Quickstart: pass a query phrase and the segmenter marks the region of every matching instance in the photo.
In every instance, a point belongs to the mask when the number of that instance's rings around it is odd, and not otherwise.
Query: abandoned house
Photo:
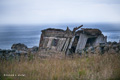
[[[40,40],[39,48],[42,49],[46,49],[53,50],[62,51],[68,54],[70,53],[70,51],[71,49],[73,53],[79,53],[79,51],[85,48],[92,46],[96,46],[100,44],[101,43],[106,43],[107,41],[107,37],[103,35],[101,31],[98,29],[97,29],[81,28],[83,25],[80,26],[75,28],[74,28],[72,32],[67,26],[67,29],[66,30],[58,29],[50,28],[40,31],[42,32]],[[78,30],[80,28],[82,29]]]

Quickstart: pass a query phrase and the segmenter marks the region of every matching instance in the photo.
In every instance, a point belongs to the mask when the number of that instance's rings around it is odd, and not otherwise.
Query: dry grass
[[[34,57],[36,58],[32,60],[26,60],[22,58],[21,59],[20,61],[2,61],[0,64],[0,69],[1,79],[6,80],[120,80],[120,55],[118,54],[106,54],[100,55],[96,54],[92,54],[88,56],[82,55],[84,56],[73,56],[73,58],[68,57],[64,57],[64,55],[60,54],[55,54],[54,56],[47,58],[43,59],[43,58]],[[20,76],[22,77],[13,77],[7,76],[9,77],[4,77],[3,74],[25,74],[25,76],[24,77]],[[58,57],[60,56],[61,58]]]

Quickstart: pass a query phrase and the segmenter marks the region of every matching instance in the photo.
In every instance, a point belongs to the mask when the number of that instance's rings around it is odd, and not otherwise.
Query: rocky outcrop
[[[28,48],[25,44],[17,43],[18,44],[13,44],[11,48],[11,49],[16,50],[27,51],[28,49]]]
[[[100,44],[97,46],[91,47],[93,46],[85,48],[79,51],[79,54],[90,53],[98,54],[111,53],[120,53],[120,43],[114,42],[109,42],[105,44]]]
[[[4,60],[14,59],[18,58],[18,60],[21,56],[28,57],[28,54],[32,53],[33,54],[37,53],[38,49],[38,48],[39,47],[35,46],[31,48],[28,48],[25,44],[19,43],[15,44],[13,44],[11,48],[11,50],[4,50],[0,49],[0,59],[3,59],[1,60],[6,59]]]
[[[37,52],[39,48],[40,47],[35,46],[31,48],[31,52]]]

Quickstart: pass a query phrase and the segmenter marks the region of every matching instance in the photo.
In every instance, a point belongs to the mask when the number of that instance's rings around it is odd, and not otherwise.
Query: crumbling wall
[[[74,43],[75,35],[71,40],[67,51],[66,54],[72,53],[74,51],[70,52],[71,47],[72,48],[73,41]]]
[[[61,51],[65,52],[66,54],[73,53],[71,52],[77,53],[81,50],[87,47],[94,46],[95,46],[100,43],[106,43],[107,41],[107,37],[104,37],[104,36],[100,30],[96,29],[83,29],[76,32],[74,32],[82,26],[80,26],[75,28],[74,28],[72,32],[67,26],[67,29],[65,31],[60,29],[53,29],[49,28],[49,29],[42,30],[41,41],[40,39],[40,44],[39,48],[41,48],[42,46],[42,48],[54,50]]]
[[[67,49],[69,45],[70,39],[71,38],[67,38],[65,43],[63,47],[63,50],[61,51],[66,52]]]
[[[98,36],[96,40],[94,45],[96,46],[100,44],[98,43],[107,43],[107,36],[105,36],[102,34]]]
[[[64,43],[65,45],[66,38],[60,38],[58,43],[57,50],[57,51],[61,51],[63,47]]]
[[[76,53],[80,51],[78,50],[84,49],[88,38],[85,34],[80,34],[80,35],[77,46],[75,52]]]

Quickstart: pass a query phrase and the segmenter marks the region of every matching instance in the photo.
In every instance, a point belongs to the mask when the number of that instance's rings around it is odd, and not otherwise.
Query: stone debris
[[[16,59],[20,59],[21,56],[26,57],[30,56],[28,55],[30,54],[34,54],[38,52],[38,48],[39,47],[35,46],[31,48],[28,48],[25,44],[17,43],[18,44],[13,44],[11,48],[11,50],[4,50],[0,49],[0,59],[5,60]]]
[[[11,49],[16,50],[17,50],[20,51],[18,50],[25,51],[28,49],[26,45],[25,44],[17,43],[18,44],[13,44],[11,48]]]

